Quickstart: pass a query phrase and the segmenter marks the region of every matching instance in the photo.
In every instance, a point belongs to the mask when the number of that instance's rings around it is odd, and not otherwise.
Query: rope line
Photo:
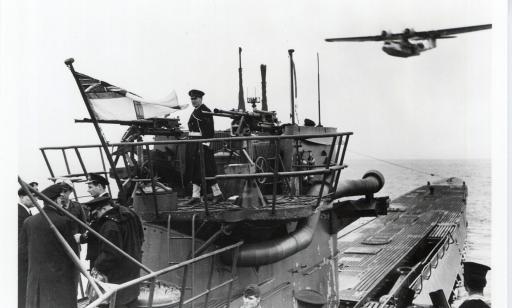
[[[379,158],[369,155],[354,151],[350,150],[346,150],[348,151],[355,154],[365,157],[366,157],[379,161],[398,167],[416,172],[429,175],[434,177],[434,176],[443,178],[446,177],[439,174],[437,174],[418,169],[410,167]]]

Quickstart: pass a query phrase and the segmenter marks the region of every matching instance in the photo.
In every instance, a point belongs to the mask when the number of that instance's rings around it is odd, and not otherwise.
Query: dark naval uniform
[[[28,266],[28,270],[26,294],[26,307],[50,308],[61,307],[77,307],[77,270],[71,259],[67,254],[55,235],[50,228],[48,223],[41,213],[25,219],[20,237],[19,250],[20,257]],[[43,209],[45,212],[66,241],[76,253],[78,246],[73,237],[73,224],[69,219],[59,213],[53,208],[47,206]]]
[[[187,144],[186,157],[186,180],[200,186],[201,184],[201,169],[200,161],[199,146],[203,146],[205,163],[205,176],[208,177],[215,176],[217,173],[212,149],[208,146],[197,143],[195,144]],[[212,112],[209,108],[202,103],[199,107],[195,108],[190,117],[188,122],[189,134],[189,139],[206,139],[214,137],[214,125],[213,116],[209,114],[205,114],[204,112]],[[211,185],[216,181],[212,181],[208,183]]]
[[[85,211],[80,203],[75,201],[70,201],[68,207],[64,208],[71,214],[82,221],[83,222],[87,222],[88,220],[88,216],[86,211]],[[79,233],[83,233],[85,232],[85,228],[78,224],[77,222],[73,221],[73,223],[75,226],[74,234]]]
[[[25,307],[26,289],[27,277],[28,267],[26,263],[21,259],[22,255],[18,255],[18,307],[23,308]],[[18,242],[20,245],[21,232],[23,224],[26,219],[31,216],[31,214],[26,207],[18,203]]]
[[[143,231],[140,220],[135,212],[123,206],[113,205],[114,206],[99,218],[92,221],[91,226],[94,230],[135,259],[141,262],[142,254]],[[88,258],[90,258],[91,266],[107,277],[107,282],[120,284],[139,277],[140,275],[140,267],[91,234],[88,238]],[[125,305],[137,299],[139,292],[139,285],[133,285],[117,293],[116,300],[116,305]]]

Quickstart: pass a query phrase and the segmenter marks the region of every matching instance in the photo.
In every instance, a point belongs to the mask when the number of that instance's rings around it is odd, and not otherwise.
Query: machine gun
[[[147,135],[162,136],[169,136],[180,137],[183,133],[180,128],[179,119],[173,118],[147,118],[149,119],[129,120],[98,120],[98,123],[115,124],[130,126],[123,136],[120,142],[132,142],[141,138],[141,136]],[[75,123],[92,123],[92,120],[84,118],[83,120],[75,119]]]
[[[228,111],[215,108],[213,113],[207,113],[214,116],[227,117],[233,119],[231,126],[231,131],[234,136],[248,136],[255,132],[262,132],[274,135],[278,135],[282,133],[281,127],[279,125],[275,111],[264,111],[255,109],[251,112],[234,110]]]

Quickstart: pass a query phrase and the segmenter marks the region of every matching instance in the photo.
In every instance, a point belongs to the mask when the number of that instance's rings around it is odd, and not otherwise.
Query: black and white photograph
[[[23,308],[114,307],[371,308],[432,308],[506,307],[509,260],[507,189],[507,124],[507,3],[503,1],[413,1],[397,0],[375,1],[237,1],[233,0],[183,1],[25,1],[0,4],[1,98],[5,123],[2,159],[6,172],[2,193],[18,206],[17,234],[13,207],[8,207],[2,234],[6,233],[2,306]]]

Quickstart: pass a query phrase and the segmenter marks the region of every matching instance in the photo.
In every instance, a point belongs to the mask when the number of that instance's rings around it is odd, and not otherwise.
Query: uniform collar
[[[20,202],[18,202],[18,206],[19,205],[27,211],[27,213],[31,214],[30,215],[32,214],[29,208]]]

